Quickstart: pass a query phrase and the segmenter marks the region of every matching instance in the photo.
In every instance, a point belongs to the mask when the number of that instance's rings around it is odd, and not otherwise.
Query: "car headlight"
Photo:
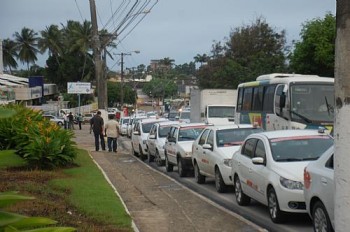
[[[303,184],[302,182],[290,180],[283,177],[280,177],[280,181],[281,185],[288,189],[301,190],[303,190]]]
[[[232,167],[232,159],[224,159],[223,162],[223,164],[229,167]]]

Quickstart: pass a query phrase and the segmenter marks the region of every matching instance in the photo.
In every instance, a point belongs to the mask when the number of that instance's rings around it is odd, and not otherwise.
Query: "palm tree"
[[[209,56],[206,55],[208,54],[202,54],[204,55],[197,54],[194,58],[195,63],[200,63],[200,66],[204,65],[202,64],[208,62],[209,60]]]
[[[37,57],[36,55],[39,51],[37,48],[37,39],[38,41],[37,33],[35,32],[31,29],[25,27],[21,30],[20,34],[19,32],[15,32],[14,37],[15,37],[16,45],[18,52],[18,56],[19,60],[23,63],[27,63],[27,68],[29,72],[29,64],[31,63],[35,63],[36,59],[37,61]]]
[[[17,52],[16,51],[16,44],[13,40],[7,39],[6,38],[3,42],[3,59],[4,67],[8,67],[10,71],[11,74],[12,72],[11,68],[12,68],[16,69],[18,66],[16,59],[18,56]]]
[[[48,51],[49,55],[50,56],[54,56],[59,65],[59,61],[58,57],[62,54],[63,44],[63,38],[62,31],[60,31],[57,25],[50,25],[49,27],[45,27],[47,28],[39,33],[41,33],[41,37],[38,42],[38,46],[40,50],[41,53]]]

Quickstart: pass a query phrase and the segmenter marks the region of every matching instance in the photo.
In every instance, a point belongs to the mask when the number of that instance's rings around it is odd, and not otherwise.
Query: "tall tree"
[[[8,67],[10,71],[11,74],[12,72],[12,68],[16,69],[18,66],[16,59],[18,56],[16,49],[16,44],[13,40],[7,39],[6,38],[3,42],[3,61],[5,69],[7,67]]]
[[[16,31],[14,35],[17,46],[19,60],[23,63],[27,63],[27,70],[29,70],[29,64],[31,63],[35,63],[36,59],[37,61],[37,57],[36,55],[39,51],[37,47],[37,42],[38,40],[37,33],[35,32],[31,29],[24,27],[21,31],[20,33]]]
[[[200,63],[200,66],[204,65],[202,64],[208,62],[210,58],[207,54],[204,54],[200,55],[202,54],[197,54],[194,58],[194,62],[196,63]]]
[[[38,41],[38,46],[40,50],[41,53],[48,51],[49,55],[55,57],[56,60],[59,64],[58,56],[62,55],[63,45],[63,37],[62,32],[58,27],[57,25],[49,25],[51,26],[45,28],[45,30],[41,31],[41,36]]]
[[[317,74],[323,76],[327,76],[334,77],[334,56],[335,50],[336,28],[335,16],[329,13],[325,15],[324,19],[317,18],[313,20],[309,21],[304,24],[300,34],[301,40],[294,43],[295,49],[290,55],[290,65],[291,71],[298,73],[309,74]]]

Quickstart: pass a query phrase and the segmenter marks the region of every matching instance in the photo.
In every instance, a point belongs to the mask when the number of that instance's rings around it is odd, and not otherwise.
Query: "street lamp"
[[[124,84],[124,56],[129,55],[133,54],[131,53],[135,53],[137,54],[141,52],[137,50],[129,52],[123,53],[125,52],[123,52],[119,54],[116,54],[121,56],[121,92],[120,90],[121,95],[120,102],[121,108],[123,108],[124,102],[124,88],[123,90]]]

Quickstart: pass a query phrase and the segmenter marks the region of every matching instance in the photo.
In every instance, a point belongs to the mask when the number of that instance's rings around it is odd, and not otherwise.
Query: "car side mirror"
[[[211,144],[204,144],[203,147],[203,149],[213,150],[213,148]]]
[[[265,165],[265,161],[264,158],[260,157],[256,157],[252,158],[252,163],[256,165]]]
[[[134,131],[133,134],[136,135],[140,135],[140,132],[138,131]]]
[[[169,137],[168,140],[168,142],[176,142],[176,139],[173,137]]]
[[[152,139],[156,139],[156,135],[153,134],[148,136],[150,137],[148,138]]]

